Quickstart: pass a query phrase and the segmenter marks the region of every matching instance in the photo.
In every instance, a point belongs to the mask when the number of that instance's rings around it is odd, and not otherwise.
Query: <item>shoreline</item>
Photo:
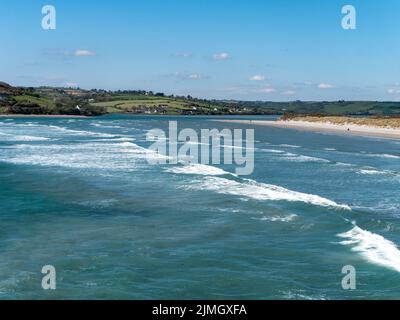
[[[340,133],[345,135],[356,136],[373,137],[395,139],[400,139],[400,129],[385,128],[369,126],[365,126],[352,124],[343,125],[323,122],[292,121],[274,121],[252,120],[215,120],[219,122],[233,123],[262,126],[267,126],[286,129],[317,132],[323,133],[327,132],[334,133]]]
[[[15,114],[0,114],[0,118],[88,118],[87,116],[75,115],[33,115]]]

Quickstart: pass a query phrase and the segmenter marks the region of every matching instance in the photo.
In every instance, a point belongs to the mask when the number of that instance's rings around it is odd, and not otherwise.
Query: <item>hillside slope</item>
[[[136,90],[123,91],[89,90],[70,88],[40,87],[36,88],[14,87],[4,82],[0,82],[0,113],[7,114],[80,115],[93,116],[111,113],[154,114],[183,115],[244,115],[297,114],[326,115],[392,116],[400,115],[400,102],[355,101],[309,102],[298,101],[290,102],[240,101],[230,100],[210,100],[179,96],[167,96],[162,93],[154,93],[150,91]]]

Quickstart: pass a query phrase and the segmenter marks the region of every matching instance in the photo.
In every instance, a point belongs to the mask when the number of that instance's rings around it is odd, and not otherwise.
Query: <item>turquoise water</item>
[[[145,158],[145,151],[151,143],[145,137],[147,131],[156,128],[167,129],[169,120],[177,120],[180,128],[250,128],[245,125],[214,122],[211,118],[189,118],[122,116],[109,116],[100,118],[80,119],[0,119],[0,299],[62,299],[325,299],[400,298],[400,207],[400,141],[344,136],[262,127],[256,127],[255,170],[250,177],[236,177],[232,166],[200,166],[195,169],[179,165],[149,165]],[[57,272],[57,290],[49,292],[41,289],[41,268],[45,265],[55,265]],[[357,291],[342,290],[342,267],[353,264],[357,271]]]

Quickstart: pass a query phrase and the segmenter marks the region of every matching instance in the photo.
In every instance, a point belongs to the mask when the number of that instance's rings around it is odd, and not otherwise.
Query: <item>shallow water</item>
[[[115,116],[80,119],[0,119],[0,299],[20,298],[129,299],[323,299],[400,298],[400,203],[400,142],[392,140],[344,136],[264,127],[256,127],[255,169],[251,177],[234,176],[234,166],[150,165],[146,160],[146,151],[151,142],[146,141],[146,133],[153,128],[167,129],[169,120],[177,120],[180,128],[250,128],[245,125],[214,122],[212,118]],[[57,268],[57,291],[47,292],[41,289],[41,267],[50,264]],[[342,267],[353,264],[357,271],[357,290],[347,292],[341,288]]]

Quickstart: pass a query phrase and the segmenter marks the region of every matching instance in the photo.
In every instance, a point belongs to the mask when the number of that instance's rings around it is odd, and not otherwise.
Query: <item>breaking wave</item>
[[[400,251],[396,245],[396,244],[380,235],[364,230],[357,226],[355,226],[352,230],[338,235],[339,237],[347,239],[341,242],[342,245],[347,245],[352,246],[352,250],[361,254],[368,261],[394,270],[400,272]]]
[[[209,176],[200,181],[195,181],[197,182],[193,185],[187,187],[191,189],[213,191],[222,194],[231,195],[258,200],[301,202],[318,206],[335,208],[345,210],[352,210],[348,205],[339,204],[331,200],[316,195],[298,192],[294,191],[278,186],[261,183],[248,179],[241,179],[241,181],[237,181],[218,177]]]
[[[207,165],[199,164],[190,164],[192,165],[179,166],[171,168],[166,169],[166,172],[175,173],[175,174],[202,175],[218,176],[223,175],[233,175],[232,173],[228,172],[216,167]]]

